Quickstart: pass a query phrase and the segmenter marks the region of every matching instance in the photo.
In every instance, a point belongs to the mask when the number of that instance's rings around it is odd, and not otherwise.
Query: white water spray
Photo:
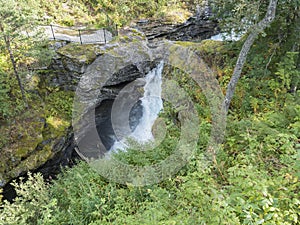
[[[140,99],[142,107],[143,113],[138,124],[135,129],[127,138],[132,139],[137,142],[143,144],[154,140],[152,132],[152,127],[154,123],[157,118],[159,113],[163,108],[163,103],[161,97],[162,88],[161,90],[162,78],[162,74],[164,63],[160,62],[157,67],[148,73],[145,78],[146,83],[144,87],[144,96]],[[123,139],[124,140],[116,141],[111,148],[108,154],[114,151],[121,150],[126,150],[128,147],[127,141]]]

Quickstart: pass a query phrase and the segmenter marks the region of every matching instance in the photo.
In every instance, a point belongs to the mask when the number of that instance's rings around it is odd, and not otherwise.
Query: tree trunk
[[[246,40],[238,57],[238,59],[232,76],[227,88],[225,99],[223,105],[224,109],[228,114],[229,107],[233,96],[244,65],[248,54],[250,49],[258,35],[260,33],[268,26],[271,24],[275,17],[276,9],[278,0],[270,0],[266,15],[265,16],[257,25],[249,35]]]
[[[14,74],[18,82],[18,84],[20,88],[22,96],[23,102],[24,100],[25,106],[27,109],[28,105],[27,99],[25,95],[25,91],[23,86],[17,69],[17,65],[12,51],[11,46],[10,40],[8,36],[4,35],[4,39],[7,51],[9,52],[9,56],[13,67]],[[4,30],[1,24],[0,25],[0,29],[4,34]]]

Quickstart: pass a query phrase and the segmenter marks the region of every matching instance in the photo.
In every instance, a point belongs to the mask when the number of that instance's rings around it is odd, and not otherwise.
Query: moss
[[[200,42],[185,42],[179,41],[175,42],[176,44],[181,46],[186,47],[190,50],[196,52],[204,61],[207,65],[215,71],[218,75],[222,73],[220,70],[224,65],[226,57],[228,57],[228,50],[224,43],[219,41],[209,40],[204,40]],[[174,46],[171,46],[170,50],[175,52],[177,48],[175,44]]]
[[[1,180],[7,181],[18,176],[22,174],[26,171],[35,169],[43,164],[48,161],[52,157],[54,153],[53,149],[54,147],[60,139],[67,135],[69,126],[69,123],[64,122],[60,122],[58,126],[53,126],[50,124],[40,133],[39,131],[38,133],[41,137],[34,141],[32,141],[30,146],[30,140],[25,141],[21,142],[23,147],[9,153],[7,152],[1,157],[3,157],[0,161],[0,173],[2,176]],[[14,146],[10,146],[11,148]]]
[[[0,166],[0,181],[2,184],[20,175],[29,170],[36,169],[50,159],[54,154],[53,149],[57,142],[63,138],[68,134],[70,123],[71,125],[72,106],[74,93],[72,92],[58,91],[53,89],[51,94],[48,93],[44,103],[36,99],[35,100],[31,99],[29,104],[33,106],[26,112],[14,118],[14,120],[0,127],[1,134],[4,133],[7,137],[9,143],[1,149]]]
[[[146,36],[143,33],[136,29],[131,28],[127,31],[129,32],[128,34],[129,38],[133,41],[137,41],[146,40]]]
[[[124,36],[120,36],[119,41],[119,42],[126,43],[131,41],[131,38],[129,36],[125,35]]]
[[[133,33],[137,36],[139,36],[143,37],[144,36],[141,32],[136,29],[133,29],[132,27],[131,32]]]
[[[9,123],[6,128],[9,132],[9,143],[5,146],[3,148],[1,152],[0,167],[1,178],[7,181],[15,177],[11,175],[13,171],[20,167],[25,159],[31,161],[30,156],[38,154],[35,152],[38,146],[43,140],[42,132],[44,128],[43,111],[35,110],[31,108],[28,112],[23,114],[16,117],[14,121]]]
[[[57,53],[58,53],[61,55],[65,56],[78,62],[89,64],[93,62],[96,58],[97,56],[96,51],[97,53],[96,46],[98,45],[89,44],[81,45],[77,43],[71,43],[59,49],[58,49]]]
[[[28,157],[24,160],[16,167],[12,168],[12,170],[7,173],[8,177],[16,177],[26,171],[35,169],[46,162],[51,158],[53,154],[50,148],[44,148],[40,151],[36,152],[36,154],[33,154]]]
[[[206,52],[207,51],[223,51],[224,49],[224,43],[219,41],[211,40],[204,40],[200,42],[196,42],[180,41],[176,41],[175,43],[181,46],[186,47],[192,47],[196,49],[201,50]]]
[[[144,34],[137,30],[132,28],[128,28],[126,29],[120,30],[119,35],[115,37],[114,38],[110,43],[111,44],[122,43],[126,43],[137,42],[144,41],[146,40],[146,36]]]
[[[206,40],[202,41],[199,47],[199,50],[206,53],[213,53],[220,52],[220,53],[225,51],[225,47],[223,42],[211,40]]]
[[[35,114],[36,117],[27,118],[27,120],[22,121],[18,121],[18,122],[14,128],[12,133],[11,140],[15,140],[14,141],[9,147],[9,148],[5,150],[13,153],[13,154],[16,159],[17,160],[21,160],[21,158],[25,157],[32,152],[43,139],[41,133],[43,129],[44,125],[43,121]]]
[[[46,124],[47,124],[46,128],[42,132],[44,140],[55,139],[66,135],[68,129],[71,124],[72,120],[72,112],[73,106],[74,92],[68,91],[58,91],[52,93],[46,97],[45,101],[46,105],[45,112]]]
[[[69,126],[69,122],[66,121],[58,117],[49,116],[46,121],[46,122],[52,126],[56,129],[58,129],[62,127],[63,128],[67,126]]]
[[[44,140],[51,140],[56,139],[63,136],[67,134],[67,131],[70,125],[70,123],[66,121],[63,121],[63,123],[57,127],[56,127],[51,124],[47,124],[47,128],[45,130],[44,128],[43,134]]]

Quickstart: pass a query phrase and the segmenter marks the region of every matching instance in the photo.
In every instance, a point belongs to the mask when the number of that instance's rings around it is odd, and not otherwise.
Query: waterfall
[[[127,137],[142,144],[155,140],[152,133],[152,127],[154,123],[157,118],[159,113],[163,108],[163,103],[161,97],[162,72],[164,65],[163,61],[158,64],[158,66],[152,70],[146,75],[145,79],[146,83],[144,87],[144,93],[142,98],[140,98],[141,102],[142,110],[142,116],[140,119],[138,124],[131,134]],[[125,150],[129,147],[127,141],[123,139],[124,140],[115,141],[108,154],[113,151],[121,150]]]

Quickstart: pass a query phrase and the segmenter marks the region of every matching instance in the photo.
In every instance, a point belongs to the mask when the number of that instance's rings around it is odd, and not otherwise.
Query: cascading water
[[[162,72],[164,65],[163,61],[158,64],[158,66],[148,73],[145,78],[146,83],[144,87],[144,94],[141,100],[142,112],[142,116],[138,124],[134,130],[125,140],[115,141],[108,154],[114,151],[120,150],[124,150],[129,147],[126,139],[128,138],[143,144],[154,140],[152,132],[152,127],[154,123],[157,118],[159,113],[163,108],[163,103],[161,97]]]

